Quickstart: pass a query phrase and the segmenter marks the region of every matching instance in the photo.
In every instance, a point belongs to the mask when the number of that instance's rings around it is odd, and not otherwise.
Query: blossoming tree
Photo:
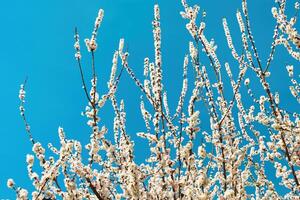
[[[220,63],[214,41],[207,39],[205,32],[205,13],[196,5],[190,7],[186,1],[182,0],[183,11],[179,13],[187,21],[186,28],[192,37],[189,43],[189,54],[184,57],[182,88],[175,113],[171,113],[168,105],[167,94],[163,84],[161,44],[160,11],[158,5],[154,6],[153,32],[155,56],[153,62],[148,58],[144,58],[144,78],[138,78],[128,63],[129,53],[124,50],[124,40],[120,39],[119,48],[114,52],[110,77],[107,86],[107,92],[103,94],[98,93],[94,53],[97,49],[96,37],[104,15],[104,10],[99,11],[91,38],[85,40],[86,46],[92,57],[92,73],[91,88],[89,92],[81,63],[81,51],[78,31],[75,30],[75,54],[88,104],[84,113],[88,120],[87,124],[91,129],[90,142],[83,147],[80,142],[66,137],[63,128],[59,127],[58,132],[60,143],[58,148],[49,143],[48,148],[53,155],[49,157],[45,154],[46,149],[33,138],[25,114],[25,90],[26,82],[21,86],[19,97],[21,101],[20,109],[32,146],[33,154],[28,154],[26,159],[29,176],[35,189],[30,195],[26,189],[16,185],[11,178],[6,184],[15,191],[18,199],[186,199],[300,199],[300,117],[296,110],[286,110],[280,106],[280,94],[272,89],[268,79],[271,74],[273,56],[277,46],[283,45],[293,59],[300,61],[300,37],[294,27],[297,20],[297,15],[290,17],[286,15],[286,0],[276,0],[272,13],[276,24],[270,54],[265,63],[260,59],[251,29],[246,0],[242,0],[242,10],[236,13],[242,44],[242,50],[237,50],[234,46],[227,20],[223,18],[223,27],[229,50],[238,67],[237,77],[232,73],[229,63]],[[145,130],[136,134],[149,143],[150,155],[143,164],[136,163],[134,157],[134,144],[126,130],[126,115],[123,101],[117,102],[116,93],[122,74],[127,72],[144,96],[139,105],[145,124]],[[109,102],[112,106],[115,114],[113,130],[109,130],[102,124],[98,115],[100,109]],[[286,65],[287,73],[291,81],[290,92],[300,104],[300,86],[294,73],[292,65]],[[257,95],[251,86],[247,71],[254,72],[263,92]],[[204,106],[210,121],[201,122],[200,105]],[[268,168],[272,168],[279,181],[275,182],[265,173]],[[200,129],[200,123],[209,123],[211,130],[205,131]],[[195,139],[198,134],[204,138],[200,145],[195,145]],[[193,71],[194,79],[188,81],[188,67]],[[208,64],[199,59],[202,53],[208,58]],[[242,101],[247,98],[253,103],[247,107]],[[34,171],[33,164],[40,165],[41,172]],[[225,75],[230,81],[230,88],[225,87]],[[242,97],[241,88],[246,88],[248,95]],[[115,135],[113,141],[107,140],[107,134]],[[285,188],[283,193],[278,191],[278,185]],[[295,10],[299,11],[299,3],[295,3]],[[83,155],[84,151],[88,151],[88,158]]]

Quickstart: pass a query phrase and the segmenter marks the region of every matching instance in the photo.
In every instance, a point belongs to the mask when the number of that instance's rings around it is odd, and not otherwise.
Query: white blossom
[[[7,182],[7,187],[12,188],[13,188],[15,184],[13,179],[8,179]]]
[[[160,9],[158,5],[154,6],[153,32],[154,56],[146,57],[143,62],[143,80],[139,79],[129,64],[129,53],[124,50],[125,40],[121,39],[113,55],[110,75],[106,88],[97,88],[98,78],[94,70],[91,81],[87,84],[82,70],[79,37],[76,29],[74,47],[76,52],[75,57],[79,65],[84,90],[87,100],[87,105],[83,113],[86,118],[89,130],[87,143],[68,138],[63,128],[58,126],[58,143],[49,143],[47,149],[39,142],[33,139],[30,127],[25,116],[25,83],[21,85],[19,92],[20,105],[19,109],[32,145],[32,154],[26,155],[27,172],[33,186],[30,198],[27,190],[17,186],[12,179],[8,179],[7,186],[15,191],[17,199],[183,199],[198,199],[202,200],[215,199],[299,199],[300,183],[300,116],[297,110],[287,110],[284,104],[286,97],[271,84],[270,76],[281,71],[272,65],[275,47],[282,44],[293,59],[300,60],[300,41],[296,26],[297,17],[288,18],[285,0],[276,2],[280,6],[270,9],[277,25],[274,30],[271,52],[266,60],[266,68],[259,56],[251,30],[247,0],[242,0],[242,10],[235,13],[240,31],[240,49],[235,49],[230,27],[226,19],[222,21],[228,47],[234,63],[226,57],[225,61],[218,56],[226,55],[224,51],[217,55],[217,42],[207,34],[205,19],[206,12],[197,5],[190,6],[186,0],[182,0],[183,11],[179,13],[186,21],[186,28],[191,37],[186,46],[188,51],[183,60],[182,81],[181,91],[173,94],[164,87],[165,81],[177,81],[164,79],[163,64]],[[127,128],[125,100],[119,100],[118,88],[122,83],[120,76],[126,72],[141,91],[140,109],[141,113],[140,119],[144,121],[144,130],[133,130],[137,135],[145,140],[149,148],[139,149],[135,148],[135,135]],[[96,18],[92,36],[84,41],[95,62],[94,52],[98,46],[96,40],[98,31],[103,19],[104,11],[100,9]],[[287,75],[291,82],[289,88],[292,95],[300,102],[300,88],[297,71],[293,65],[286,65]],[[103,124],[101,117],[111,117],[111,124]],[[142,155],[146,162],[137,162],[136,154]],[[108,110],[101,111],[110,102],[112,114]],[[178,97],[177,105],[170,101],[174,95]],[[280,86],[286,86],[282,81],[280,76]],[[294,8],[299,9],[298,1]],[[141,126],[129,127],[135,129]],[[125,91],[130,95],[132,91]]]

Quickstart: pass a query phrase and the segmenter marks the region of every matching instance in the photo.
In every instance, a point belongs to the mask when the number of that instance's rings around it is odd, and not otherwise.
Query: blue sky
[[[31,152],[31,145],[26,134],[18,109],[19,105],[18,94],[19,86],[25,78],[29,77],[27,88],[27,101],[26,108],[28,119],[31,125],[34,138],[40,141],[45,145],[49,142],[57,143],[57,131],[58,125],[64,127],[68,137],[76,138],[86,143],[89,137],[89,130],[86,124],[86,119],[80,115],[86,104],[86,100],[82,90],[79,72],[75,61],[73,48],[74,40],[73,35],[74,27],[77,26],[82,40],[90,36],[99,7],[105,10],[104,20],[99,33],[98,40],[99,48],[96,54],[96,63],[100,84],[100,92],[106,90],[106,85],[109,75],[113,51],[118,47],[119,38],[123,36],[130,53],[129,62],[136,73],[141,77],[144,57],[148,56],[153,59],[152,27],[153,5],[158,2],[161,9],[163,65],[165,76],[165,84],[170,96],[169,100],[174,107],[181,88],[181,71],[184,54],[188,53],[188,42],[191,38],[185,29],[185,21],[180,17],[179,12],[182,8],[179,0],[91,0],[87,1],[79,0],[55,0],[47,1],[29,0],[25,1],[17,0],[1,1],[0,12],[0,39],[1,43],[0,54],[0,82],[1,88],[0,97],[1,101],[0,130],[1,135],[0,146],[0,198],[9,198],[14,199],[15,194],[6,188],[6,182],[7,178],[13,177],[18,185],[31,188],[30,183],[26,170],[25,158],[26,154]],[[234,63],[227,48],[222,26],[222,17],[227,17],[236,44],[240,48],[240,42],[235,15],[236,10],[240,8],[240,1],[229,1],[215,0],[209,1],[189,1],[191,5],[196,2],[207,12],[207,28],[206,33],[208,38],[214,37],[218,47],[217,52],[222,63],[226,61]],[[253,0],[248,3],[255,40],[263,61],[269,53],[269,47],[272,41],[273,29],[275,22],[271,14],[271,7],[275,5],[272,0]],[[136,139],[135,133],[144,130],[139,111],[139,98],[141,93],[125,73],[122,78],[118,94],[119,99],[124,98],[127,112],[128,132]],[[274,62],[273,76],[271,83],[275,89],[281,91],[284,96],[290,96],[287,85],[282,85],[280,80],[287,81],[284,63],[292,63],[288,55],[282,48],[278,48]],[[104,123],[111,124],[112,110],[108,107],[99,114]],[[89,69],[90,55],[83,53],[84,69],[89,80]],[[142,161],[144,145],[136,142],[137,159]],[[289,103],[291,108],[300,110],[294,100],[283,100],[283,107]]]

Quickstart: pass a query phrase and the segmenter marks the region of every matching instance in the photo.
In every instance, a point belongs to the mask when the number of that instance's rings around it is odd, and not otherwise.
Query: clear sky
[[[165,81],[173,111],[181,88],[181,71],[184,54],[188,53],[188,42],[191,38],[185,28],[185,22],[178,13],[182,10],[180,0],[91,0],[87,1],[79,0],[53,0],[49,1],[31,0],[10,0],[1,2],[0,11],[0,70],[0,83],[1,87],[0,98],[1,113],[0,118],[0,155],[1,159],[0,172],[0,199],[5,198],[15,199],[15,193],[6,188],[6,180],[12,176],[18,185],[30,188],[31,183],[27,175],[25,159],[26,154],[31,152],[31,145],[26,134],[18,109],[19,105],[18,94],[19,86],[28,75],[26,112],[35,139],[41,141],[45,146],[49,142],[57,143],[57,126],[63,126],[68,137],[78,139],[86,143],[89,138],[89,130],[86,124],[86,119],[80,115],[87,103],[81,87],[80,75],[74,57],[73,41],[73,28],[77,25],[82,42],[84,38],[90,37],[95,18],[100,7],[105,10],[104,20],[99,32],[98,43],[100,47],[96,54],[96,65],[99,77],[100,91],[106,91],[106,83],[109,77],[113,51],[118,47],[119,38],[123,37],[130,53],[129,63],[137,74],[141,77],[144,57],[148,56],[153,59],[152,27],[153,5],[158,2],[161,9],[163,65],[165,76]],[[214,37],[218,47],[217,53],[222,63],[229,61],[235,66],[227,47],[222,26],[222,17],[227,17],[236,45],[240,48],[240,41],[235,16],[236,10],[241,8],[240,1],[234,0],[229,1],[219,0],[188,1],[191,5],[197,2],[207,13],[207,38]],[[264,63],[269,51],[275,22],[271,14],[271,7],[276,4],[271,0],[252,0],[248,2],[253,32],[258,49]],[[128,133],[136,140],[136,132],[145,130],[139,110],[139,98],[141,93],[125,73],[122,77],[118,95],[119,99],[124,98],[127,112],[127,123]],[[274,73],[271,80],[273,89],[281,91],[283,96],[288,98],[282,102],[283,107],[287,105],[295,111],[300,110],[294,99],[289,98],[288,85],[280,84],[288,80],[284,64],[293,63],[283,48],[279,48],[275,55],[276,59],[271,67]],[[100,113],[103,123],[107,123],[110,129],[113,114],[112,109],[108,107]],[[136,142],[137,161],[141,162],[143,157],[143,150],[147,145]],[[83,53],[84,68],[89,81],[90,63],[90,55]],[[295,1],[289,1],[291,8]]]

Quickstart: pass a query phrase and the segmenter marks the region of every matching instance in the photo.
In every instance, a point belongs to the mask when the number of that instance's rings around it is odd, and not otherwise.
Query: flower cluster
[[[94,29],[92,33],[92,35],[90,39],[85,39],[85,43],[87,47],[88,51],[94,51],[96,50],[98,45],[97,46],[96,38],[98,31],[99,28],[102,22],[104,14],[104,10],[100,9],[98,13],[98,15],[95,21]],[[75,42],[75,46],[76,48],[76,44]]]
[[[300,53],[298,50],[300,47],[300,36],[297,31],[298,30],[294,27],[297,21],[297,16],[299,8],[299,2],[296,2],[295,5],[296,14],[292,18],[291,16],[290,20],[286,14],[286,0],[284,0],[279,3],[280,4],[279,8],[273,7],[272,10],[273,17],[277,20],[277,26],[274,33],[274,38],[276,38],[274,45],[276,45],[283,44],[286,49],[288,50],[289,54],[297,60],[300,60]],[[294,50],[292,46],[291,47],[291,43],[296,46],[297,50]],[[278,30],[280,30],[281,34],[278,33]]]
[[[153,34],[154,44],[154,60],[145,57],[143,81],[137,77],[128,62],[129,53],[124,50],[124,39],[120,39],[119,46],[113,54],[110,77],[107,83],[107,91],[100,95],[97,90],[97,79],[94,52],[97,48],[96,37],[103,18],[103,10],[99,11],[91,38],[86,40],[87,49],[92,55],[92,76],[90,93],[88,92],[81,62],[79,34],[75,31],[75,57],[78,62],[84,90],[88,103],[83,115],[87,117],[87,124],[91,129],[89,141],[85,146],[78,141],[67,138],[62,127],[58,127],[60,146],[48,145],[52,155],[48,154],[42,144],[33,140],[25,115],[25,84],[21,85],[19,96],[21,103],[20,111],[26,126],[26,130],[33,145],[32,149],[33,153],[26,156],[28,174],[35,190],[30,194],[27,190],[17,186],[11,178],[7,182],[7,186],[16,192],[17,199],[24,200],[31,198],[36,200],[49,199],[119,199],[198,199],[202,200],[213,199],[229,200],[234,199],[299,199],[300,191],[300,113],[288,111],[282,107],[280,100],[281,95],[271,87],[268,79],[271,75],[270,67],[277,44],[284,44],[291,56],[300,61],[300,53],[292,49],[291,44],[299,46],[299,37],[295,28],[296,18],[288,20],[285,13],[286,0],[277,1],[278,8],[271,9],[276,21],[271,51],[264,67],[260,59],[251,30],[246,0],[242,0],[242,9],[235,14],[239,26],[242,44],[241,51],[236,50],[227,19],[222,20],[228,47],[237,66],[237,73],[233,73],[229,62],[221,63],[214,40],[206,36],[204,19],[206,14],[203,10],[201,19],[197,18],[201,11],[199,6],[189,6],[186,0],[182,0],[183,10],[180,14],[187,21],[186,28],[191,37],[191,41],[187,45],[189,52],[184,56],[182,74],[182,87],[176,108],[169,107],[168,94],[163,85],[160,14],[159,5],[154,6]],[[141,114],[145,125],[145,130],[137,131],[137,135],[150,144],[143,164],[134,161],[134,143],[127,132],[125,104],[123,100],[119,101],[116,95],[121,75],[126,71],[142,93],[140,105]],[[114,114],[112,131],[103,125],[99,116],[100,110],[107,103],[111,103]],[[289,88],[296,99],[300,104],[300,88],[293,65],[287,65],[286,70],[292,84]],[[207,56],[209,63],[200,62],[200,56]],[[260,90],[253,90],[252,82],[257,82]],[[188,71],[193,71],[195,76],[189,76]],[[113,135],[113,140],[108,139],[107,134]],[[41,170],[36,170],[35,165],[39,165]],[[294,8],[299,9],[298,2]],[[250,72],[256,76],[249,76]]]

